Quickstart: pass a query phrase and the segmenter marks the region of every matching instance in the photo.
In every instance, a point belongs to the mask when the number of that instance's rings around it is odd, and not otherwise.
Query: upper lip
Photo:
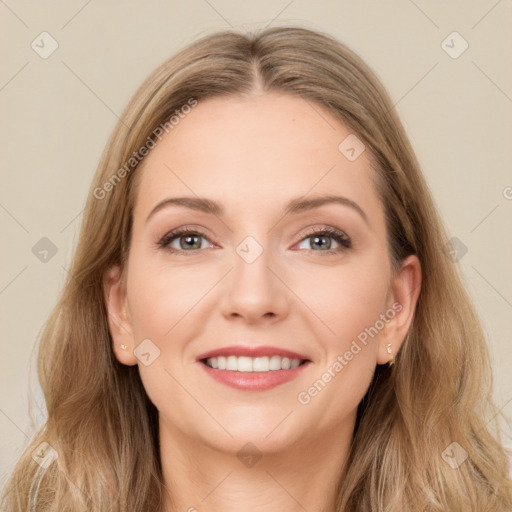
[[[204,353],[197,357],[198,361],[214,357],[223,356],[245,356],[249,357],[280,356],[292,359],[309,360],[306,356],[293,351],[277,347],[269,346],[256,346],[252,347],[239,345],[231,346],[215,349]]]

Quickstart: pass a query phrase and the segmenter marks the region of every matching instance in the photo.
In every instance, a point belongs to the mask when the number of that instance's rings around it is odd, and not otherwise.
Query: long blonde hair
[[[139,148],[158,141],[154,131],[192,98],[199,102],[205,98],[250,94],[258,83],[264,90],[296,95],[326,108],[362,140],[369,151],[379,194],[386,212],[390,257],[395,269],[408,254],[416,254],[421,261],[423,280],[413,324],[392,368],[378,366],[369,389],[359,407],[353,442],[344,474],[339,475],[336,512],[512,511],[512,490],[506,453],[500,441],[496,410],[492,402],[490,364],[482,328],[462,284],[457,268],[444,252],[447,237],[413,151],[391,101],[377,77],[355,53],[330,36],[301,28],[271,28],[248,36],[230,30],[203,37],[169,59],[148,77],[133,97],[112,134],[91,185],[76,251],[61,296],[42,333],[38,358],[39,379],[46,399],[48,419],[26,448],[4,490],[2,511],[160,511],[164,493],[158,444],[158,412],[147,396],[136,368],[120,364],[113,355],[102,284],[107,269],[117,264],[124,268],[129,248],[137,164],[125,165]],[[451,464],[457,454],[460,465]]]

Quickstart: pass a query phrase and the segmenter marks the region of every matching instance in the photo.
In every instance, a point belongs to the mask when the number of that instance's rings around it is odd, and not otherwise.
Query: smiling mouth
[[[298,359],[279,356],[278,355],[257,357],[239,356],[230,355],[232,356],[219,356],[202,359],[201,362],[210,368],[217,370],[222,370],[243,372],[252,373],[262,373],[283,370],[292,370],[310,361],[306,359]]]

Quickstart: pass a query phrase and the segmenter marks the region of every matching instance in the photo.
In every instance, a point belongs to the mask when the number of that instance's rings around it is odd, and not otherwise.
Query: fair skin
[[[410,326],[420,287],[420,264],[414,255],[406,259],[397,273],[392,272],[386,239],[384,209],[374,189],[367,151],[351,162],[337,148],[350,131],[328,112],[299,98],[273,93],[257,94],[247,97],[213,98],[200,102],[147,156],[142,166],[134,213],[131,243],[124,287],[118,267],[111,268],[104,285],[115,356],[123,365],[138,365],[145,389],[158,410],[164,482],[175,506],[167,499],[164,509],[182,511],[333,511],[336,486],[350,446],[359,402],[366,392],[377,364],[385,364],[399,349]],[[296,378],[262,392],[236,389],[211,378],[196,359],[200,354],[221,347],[240,344],[250,346],[269,345],[299,352],[311,361]],[[308,390],[366,328],[370,327],[397,302],[401,307],[360,350],[308,403],[299,403],[298,394]],[[216,215],[179,206],[166,206],[147,218],[157,203],[169,197],[205,197],[221,204],[225,211]],[[285,205],[294,198],[308,199],[333,194],[347,198],[357,205],[329,203],[313,209],[284,214]],[[195,249],[188,249],[185,234],[168,243],[175,252],[157,246],[159,240],[171,230],[187,225],[206,234],[189,242]],[[236,249],[249,235],[255,239],[264,251],[249,264]],[[161,353],[148,367],[135,356],[134,350],[147,338]],[[345,248],[330,235],[319,241],[311,232],[334,227],[350,238],[350,248]],[[236,454],[250,441],[262,456],[255,464],[245,464]]]

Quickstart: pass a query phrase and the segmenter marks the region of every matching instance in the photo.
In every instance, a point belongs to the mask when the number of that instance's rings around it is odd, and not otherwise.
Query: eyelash
[[[300,241],[301,242],[306,239],[315,236],[326,236],[333,239],[340,244],[340,247],[333,249],[314,251],[312,248],[307,251],[319,253],[325,256],[327,256],[341,253],[352,247],[351,239],[343,232],[334,228],[326,227],[322,229],[313,229],[306,234]],[[197,235],[209,241],[210,241],[206,234],[199,230],[186,226],[169,232],[162,237],[158,243],[158,247],[166,250],[174,254],[185,255],[186,252],[195,253],[202,249],[193,249],[189,251],[167,247],[171,242],[186,234],[190,234]]]

